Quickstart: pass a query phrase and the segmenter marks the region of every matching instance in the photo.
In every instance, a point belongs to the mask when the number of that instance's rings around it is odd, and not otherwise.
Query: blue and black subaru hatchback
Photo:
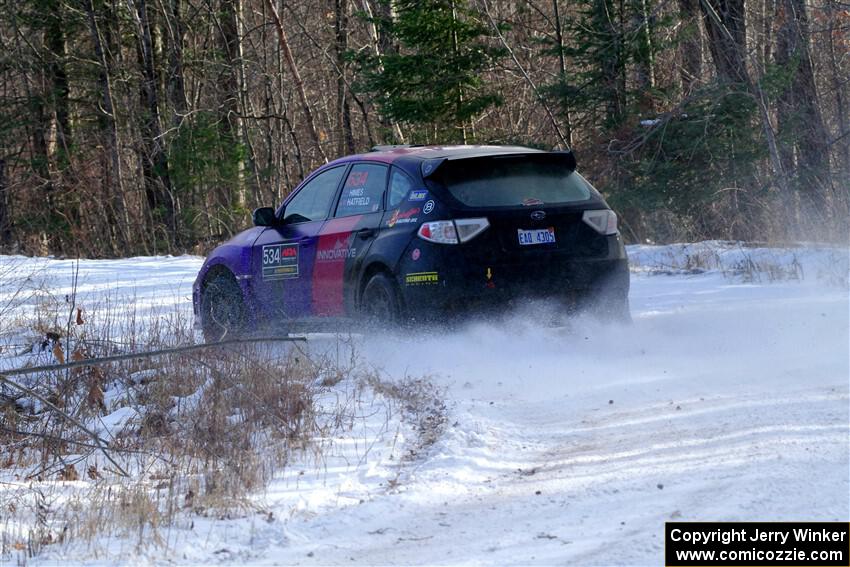
[[[521,147],[495,146],[393,147],[378,147],[369,153],[345,157],[323,166],[304,180],[277,209],[263,208],[254,211],[254,226],[214,250],[202,267],[194,286],[195,315],[209,340],[265,325],[323,318],[349,318],[357,316],[384,321],[432,319],[476,307],[501,307],[539,297],[554,300],[571,309],[586,306],[612,318],[628,320],[629,270],[616,215],[593,186],[578,173],[572,152],[547,152]]]

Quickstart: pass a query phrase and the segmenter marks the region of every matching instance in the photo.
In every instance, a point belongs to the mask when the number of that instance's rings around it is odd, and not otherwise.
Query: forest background
[[[278,204],[307,173],[328,160],[383,144],[475,143],[518,144],[548,149],[573,148],[580,168],[620,214],[622,231],[629,242],[689,241],[712,238],[768,242],[847,242],[850,177],[850,91],[850,5],[836,0],[336,0],[3,0],[0,4],[0,252],[105,257],[203,251],[249,224],[251,208]]]

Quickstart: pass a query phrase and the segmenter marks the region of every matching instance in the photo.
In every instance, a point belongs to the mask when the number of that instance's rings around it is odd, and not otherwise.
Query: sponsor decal
[[[370,202],[370,197],[348,197],[345,202],[347,207],[365,207],[369,206]]]
[[[411,253],[411,257],[413,261],[417,261],[420,257],[421,256],[421,252],[419,248],[415,248]]]
[[[431,285],[435,285],[439,283],[439,274],[436,272],[421,272],[417,273],[410,273],[405,275],[405,282],[407,286]]]
[[[403,224],[417,222],[419,217],[415,217],[421,210],[417,207],[402,212],[395,210],[387,222],[387,227],[392,227],[398,224]]]
[[[531,206],[540,205],[544,204],[544,202],[536,198],[529,198],[531,197],[523,199],[522,204],[525,206]]]
[[[311,278],[311,285],[308,293],[310,298],[310,314],[325,316],[341,315],[345,312],[344,301],[345,270],[350,258],[354,258],[361,252],[360,248],[355,249],[355,235],[351,232],[362,223],[363,215],[353,215],[328,220],[322,228],[314,251],[310,257],[313,264],[309,274]]]
[[[369,207],[371,201],[371,197],[365,194],[365,187],[353,187],[349,188],[347,187],[344,191],[342,202],[343,206],[351,208],[352,207]]]
[[[418,190],[412,190],[409,195],[408,200],[411,201],[424,201],[427,197],[428,191],[424,189],[420,189]]]
[[[274,280],[295,278],[299,277],[299,248],[297,243],[292,244],[276,244],[263,246],[262,251],[262,276],[263,280]]]
[[[350,173],[345,186],[348,187],[361,187],[365,185],[367,181],[369,172],[367,171],[359,171]]]
[[[353,247],[349,247],[350,238],[345,241],[341,239],[337,239],[332,248],[319,249],[316,254],[316,258],[317,262],[334,262],[343,261],[347,259],[356,257],[357,253],[357,249]]]
[[[426,215],[431,213],[433,210],[435,206],[435,202],[432,200],[428,200],[424,205],[422,211]]]

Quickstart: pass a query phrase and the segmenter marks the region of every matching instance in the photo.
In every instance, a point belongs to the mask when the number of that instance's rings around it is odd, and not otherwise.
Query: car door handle
[[[357,231],[357,235],[364,239],[366,239],[374,237],[376,233],[374,229],[372,228],[364,228]]]

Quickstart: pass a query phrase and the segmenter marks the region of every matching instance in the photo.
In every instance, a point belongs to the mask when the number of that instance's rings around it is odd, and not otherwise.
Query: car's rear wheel
[[[218,273],[210,278],[205,284],[202,292],[201,311],[201,321],[204,338],[206,342],[214,342],[237,337],[244,331],[246,318],[242,294],[238,284],[233,276],[228,273]]]
[[[376,324],[394,324],[400,321],[402,312],[400,299],[394,283],[386,274],[378,273],[371,277],[364,288],[361,298],[361,314],[368,322]]]

